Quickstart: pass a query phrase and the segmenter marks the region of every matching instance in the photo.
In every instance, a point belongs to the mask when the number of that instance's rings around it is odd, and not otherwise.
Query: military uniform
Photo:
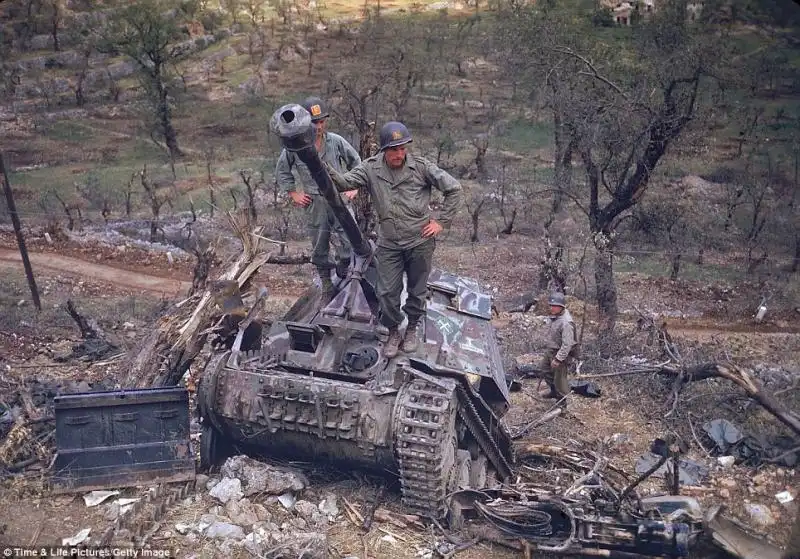
[[[284,149],[281,153],[275,171],[278,186],[287,193],[297,190],[295,172],[302,185],[302,191],[311,196],[312,201],[305,209],[307,220],[307,225],[312,247],[311,262],[321,271],[332,268],[329,256],[331,243],[334,244],[336,263],[345,267],[350,260],[351,246],[338,221],[312,178],[308,169],[296,155]],[[360,164],[361,160],[355,149],[342,137],[334,133],[326,132],[323,147],[319,154],[322,161],[338,171],[343,172],[354,168]]]
[[[568,310],[564,308],[560,314],[552,317],[550,326],[545,355],[540,366],[544,372],[546,381],[557,397],[562,398],[570,392],[568,377],[568,369],[578,354],[578,348],[575,324]],[[555,359],[560,363],[554,367],[551,362]]]
[[[410,328],[414,329],[425,311],[425,298],[436,238],[422,236],[422,228],[434,218],[445,229],[449,228],[463,200],[462,187],[456,179],[425,158],[408,154],[402,168],[392,169],[386,164],[383,153],[379,153],[346,174],[331,173],[338,190],[343,191],[366,187],[370,193],[378,222],[377,260],[378,280],[377,290],[381,309],[381,323],[391,329],[396,328],[404,319],[400,306],[404,271],[407,276],[407,300],[403,310],[408,318]],[[433,216],[430,206],[433,187],[445,195],[443,207],[437,216]]]

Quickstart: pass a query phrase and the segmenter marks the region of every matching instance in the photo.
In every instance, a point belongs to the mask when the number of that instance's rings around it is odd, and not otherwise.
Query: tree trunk
[[[680,270],[681,262],[681,253],[674,253],[671,258],[671,264],[670,281],[677,281]]]
[[[800,233],[795,233],[795,250],[791,270],[792,273],[796,273],[800,268]]]
[[[595,257],[596,300],[598,307],[599,314],[600,330],[610,334],[614,329],[618,312],[617,303],[617,295],[613,271],[613,253],[609,250],[598,250]]]
[[[475,243],[479,242],[479,235],[478,233],[479,229],[479,225],[480,213],[481,205],[479,205],[471,214],[472,230],[470,238],[470,243]]]
[[[165,85],[159,77],[157,83],[159,93],[158,106],[159,117],[165,142],[171,158],[173,159],[183,156],[177,141],[177,134],[171,121],[171,111],[168,98],[168,91]]]

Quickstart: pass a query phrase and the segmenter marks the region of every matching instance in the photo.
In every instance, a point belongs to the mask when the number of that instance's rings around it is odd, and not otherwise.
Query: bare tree
[[[150,205],[151,214],[150,227],[150,242],[158,242],[158,231],[161,230],[160,221],[161,210],[164,204],[171,202],[168,196],[161,190],[156,187],[150,179],[147,173],[147,167],[145,164],[140,174],[140,181]]]
[[[53,38],[53,47],[56,52],[60,51],[59,34],[59,29],[62,27],[65,8],[63,0],[47,0],[47,15],[50,28],[50,32]]]
[[[252,169],[240,169],[239,174],[245,186],[248,202],[248,211],[250,220],[255,224],[257,221],[257,212],[255,198],[255,194],[259,186],[256,179],[255,181]]]
[[[169,11],[169,5],[163,0],[143,0],[120,10],[111,18],[107,27],[101,31],[102,37],[97,49],[106,52],[118,51],[129,57],[136,65],[142,78],[142,82],[155,113],[157,134],[164,139],[171,161],[182,156],[173,122],[172,109],[172,98],[169,85],[170,74],[176,63],[185,53],[174,44],[180,36],[180,30],[174,12]]]
[[[140,173],[136,171],[132,173],[132,174],[126,186],[124,193],[124,201],[126,217],[129,218],[131,217],[133,206],[133,196],[134,190],[133,185],[135,180]]]
[[[228,13],[231,17],[234,25],[238,25],[239,21],[239,15],[241,10],[242,4],[242,0],[220,0],[220,6],[224,8]]]
[[[209,194],[210,212],[210,216],[213,218],[217,203],[216,196],[216,187],[214,181],[214,176],[213,167],[215,156],[215,148],[213,144],[208,144],[203,148],[203,153],[205,164]]]
[[[564,135],[560,140],[563,171],[567,171],[573,154],[581,161],[584,173],[583,185],[562,184],[559,189],[585,213],[595,248],[595,296],[601,316],[601,327],[607,332],[613,331],[617,315],[617,293],[613,270],[617,226],[633,207],[640,202],[652,183],[655,170],[670,146],[700,114],[700,90],[713,82],[729,44],[724,29],[708,23],[689,24],[686,17],[686,1],[666,3],[649,21],[635,27],[631,49],[623,53],[602,48],[592,42],[591,34],[582,33],[566,18],[561,19],[524,7],[509,13],[502,19],[507,31],[500,40],[508,40],[508,30],[514,31],[513,51],[503,50],[508,69],[525,72],[535,94],[548,96],[547,105],[558,115],[556,133]],[[622,55],[638,62],[630,68]]]

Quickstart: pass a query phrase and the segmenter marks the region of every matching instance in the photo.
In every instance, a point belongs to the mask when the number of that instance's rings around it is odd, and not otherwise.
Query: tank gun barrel
[[[367,258],[371,253],[371,246],[359,228],[353,216],[348,210],[325,168],[315,147],[315,133],[312,126],[311,115],[299,104],[287,104],[278,109],[273,115],[271,121],[271,126],[281,139],[284,148],[296,154],[307,167],[313,179],[337,218],[349,240],[356,255]]]

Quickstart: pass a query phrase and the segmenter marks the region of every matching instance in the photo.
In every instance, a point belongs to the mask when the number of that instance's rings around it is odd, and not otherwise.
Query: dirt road
[[[35,274],[37,268],[60,273],[80,276],[130,289],[172,295],[180,293],[187,293],[191,286],[191,282],[140,273],[118,268],[104,264],[91,263],[81,259],[49,253],[30,253],[29,257]],[[7,269],[14,268],[23,271],[22,262],[19,252],[6,249],[0,249],[0,268]]]

